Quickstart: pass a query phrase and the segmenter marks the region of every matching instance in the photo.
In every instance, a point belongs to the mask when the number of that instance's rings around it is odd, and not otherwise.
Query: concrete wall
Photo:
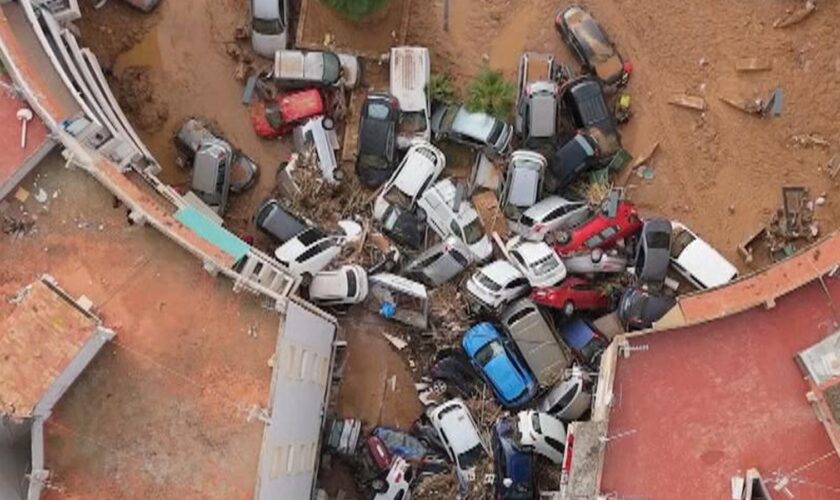
[[[7,500],[26,500],[28,485],[25,475],[30,471],[30,457],[31,421],[15,422],[3,415],[0,419],[0,499]]]

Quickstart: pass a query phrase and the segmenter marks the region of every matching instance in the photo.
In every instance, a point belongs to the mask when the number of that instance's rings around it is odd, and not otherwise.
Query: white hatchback
[[[489,309],[496,309],[526,294],[530,287],[527,279],[519,270],[506,260],[497,260],[479,269],[467,282],[466,287],[470,299]]]
[[[289,240],[275,250],[275,256],[281,265],[297,276],[309,275],[313,276],[321,271],[339,255],[344,238],[340,236],[329,235],[317,228],[310,228]]]
[[[565,279],[567,272],[563,262],[551,246],[541,241],[531,241],[525,240],[520,237],[514,237],[506,244],[506,252],[510,260],[527,279],[532,287],[539,288],[552,286]]]
[[[489,238],[485,233],[477,212],[467,200],[462,201],[457,208],[453,208],[457,189],[451,179],[446,178],[427,189],[417,203],[424,213],[429,226],[443,239],[449,236],[455,236],[466,244],[478,262],[486,260],[492,253],[492,245]]]
[[[474,478],[476,465],[481,458],[489,453],[485,444],[481,438],[476,424],[467,407],[461,399],[455,398],[433,408],[428,411],[427,415],[445,448],[450,460],[454,463],[459,475],[470,481]]]
[[[671,265],[687,280],[698,289],[706,289],[721,286],[737,278],[738,272],[736,268],[715,249],[680,222],[672,221],[672,240],[670,254]]]
[[[389,180],[382,188],[374,203],[373,213],[375,218],[381,222],[388,208],[392,205],[397,205],[407,211],[413,210],[418,199],[428,186],[438,177],[445,167],[446,163],[443,153],[436,147],[428,143],[420,142],[411,147]]]
[[[558,419],[548,414],[532,410],[527,410],[518,413],[518,432],[519,444],[523,450],[534,452],[544,456],[556,464],[561,464],[564,455],[566,440],[566,430],[564,424]]]
[[[324,305],[358,304],[366,299],[368,292],[367,272],[359,265],[346,265],[336,270],[318,272],[313,278],[309,286],[309,297],[313,302]]]

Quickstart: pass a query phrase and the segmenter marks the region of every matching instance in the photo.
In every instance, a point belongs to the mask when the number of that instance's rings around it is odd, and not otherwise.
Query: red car
[[[258,100],[253,102],[250,107],[250,115],[253,127],[260,137],[269,138],[275,138],[290,133],[294,127],[308,119],[325,113],[325,106],[323,98],[319,90],[315,89],[309,89],[296,92],[281,94],[274,99],[266,101]]]
[[[373,464],[380,471],[387,471],[390,467],[393,457],[391,453],[383,441],[379,437],[371,435],[366,441],[366,446]]]
[[[613,217],[609,215],[607,207],[608,203],[591,219],[570,231],[562,231],[554,237],[554,250],[560,255],[569,255],[579,251],[590,251],[596,248],[611,248],[620,240],[636,234],[641,230],[642,224],[635,206],[630,202],[618,201]]]
[[[561,309],[566,315],[570,316],[577,310],[590,310],[595,311],[608,309],[610,301],[603,288],[588,281],[574,276],[569,276],[559,285],[554,287],[533,289],[531,293],[531,299],[534,303],[556,309]]]

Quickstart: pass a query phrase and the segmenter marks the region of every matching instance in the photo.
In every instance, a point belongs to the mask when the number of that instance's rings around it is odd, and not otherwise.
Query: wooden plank
[[[669,99],[668,103],[676,106],[699,111],[705,111],[707,107],[705,99],[701,97],[682,94],[675,94]]]

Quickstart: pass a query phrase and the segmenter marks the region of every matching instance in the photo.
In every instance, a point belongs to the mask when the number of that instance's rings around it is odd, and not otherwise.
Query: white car
[[[506,244],[506,252],[510,260],[526,278],[532,287],[540,288],[553,286],[566,278],[567,272],[563,262],[551,246],[541,241],[531,241],[525,240],[520,237],[514,237]]]
[[[251,41],[253,49],[259,56],[273,58],[277,50],[287,49],[288,39],[288,15],[289,9],[288,0],[251,0]]]
[[[492,253],[492,243],[486,234],[476,211],[472,205],[466,200],[462,201],[456,211],[453,207],[456,196],[456,188],[451,179],[447,178],[440,181],[426,190],[417,203],[424,213],[429,226],[443,239],[449,236],[454,236],[466,243],[478,262],[486,260]]]
[[[392,461],[391,466],[386,477],[374,480],[371,485],[376,494],[372,500],[410,500],[410,486],[414,476],[413,470],[411,466],[406,460],[399,456],[395,455]]]
[[[476,464],[485,454],[489,454],[487,447],[479,435],[478,427],[468,409],[461,399],[455,398],[428,410],[428,417],[445,448],[450,460],[454,463],[458,473],[467,480],[474,479]]]
[[[318,166],[324,179],[331,184],[337,184],[341,179],[342,172],[339,167],[336,154],[340,147],[334,128],[335,124],[330,117],[320,116],[309,120],[293,129],[293,141],[298,152],[304,151],[308,146],[312,146],[316,155]]]
[[[528,280],[519,270],[506,260],[497,260],[481,268],[467,281],[466,288],[469,296],[472,300],[489,309],[496,309],[526,294],[530,287]]]
[[[399,149],[407,149],[413,140],[420,139],[427,141],[431,139],[430,113],[431,101],[427,89],[431,76],[430,70],[431,66],[430,55],[428,48],[422,47],[393,47],[390,54],[390,94],[398,99],[400,112],[400,122],[397,142]]]
[[[580,419],[590,409],[592,400],[591,388],[592,384],[586,373],[578,366],[574,366],[569,377],[557,385],[542,397],[537,407],[539,411],[553,415],[562,421],[568,422]]]
[[[733,265],[715,249],[680,222],[672,221],[672,238],[670,254],[670,260],[673,267],[694,286],[700,289],[714,288],[725,284],[737,278],[738,272],[734,265]]]
[[[592,214],[588,204],[583,201],[570,201],[557,195],[553,195],[545,198],[524,211],[514,226],[516,232],[527,240],[542,241],[548,233],[558,230],[573,228],[590,218]]]
[[[422,142],[416,144],[410,148],[390,179],[383,187],[374,203],[373,215],[377,220],[381,221],[390,205],[396,205],[407,211],[413,210],[419,197],[431,183],[435,181],[445,167],[446,163],[443,153],[437,148],[428,143]]]
[[[503,214],[510,220],[518,220],[524,210],[533,206],[539,200],[546,168],[548,162],[543,155],[532,151],[519,150],[512,152],[507,168],[505,181],[501,186],[501,191],[497,193]]]
[[[309,286],[309,297],[313,302],[324,305],[358,304],[366,299],[368,292],[367,272],[359,265],[346,265],[336,270],[318,272],[313,278]]]
[[[273,76],[277,84],[282,87],[302,88],[316,86],[332,86],[343,85],[353,89],[359,82],[360,68],[358,58],[355,56],[324,51],[285,50],[277,50],[274,54],[274,71]]]
[[[532,410],[527,410],[519,413],[517,418],[518,422],[518,435],[520,447],[525,451],[531,451],[544,456],[556,464],[561,464],[564,455],[566,440],[566,430],[564,424],[556,418],[548,414]]]
[[[297,276],[309,275],[313,276],[321,271],[339,255],[344,238],[339,236],[329,235],[317,228],[310,228],[287,241],[275,250],[275,256],[281,265]]]

